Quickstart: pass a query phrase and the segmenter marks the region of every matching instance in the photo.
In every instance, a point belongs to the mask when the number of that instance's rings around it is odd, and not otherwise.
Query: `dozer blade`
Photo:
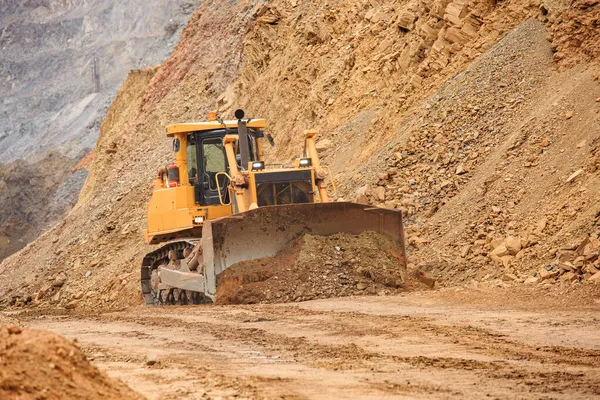
[[[274,255],[286,244],[304,234],[320,235],[324,236],[339,233],[359,234],[365,231],[374,231],[385,235],[395,240],[405,256],[404,235],[401,211],[346,202],[337,202],[333,203],[319,203],[266,206],[230,216],[205,222],[202,234],[202,244],[205,269],[202,288],[203,295],[215,301],[217,276],[226,269],[235,263]],[[405,264],[400,267],[406,269]]]

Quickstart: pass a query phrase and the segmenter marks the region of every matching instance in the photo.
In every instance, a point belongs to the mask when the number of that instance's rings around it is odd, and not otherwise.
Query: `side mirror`
[[[268,134],[266,135],[267,139],[272,147],[275,147],[275,143],[274,139],[270,133],[266,133]]]

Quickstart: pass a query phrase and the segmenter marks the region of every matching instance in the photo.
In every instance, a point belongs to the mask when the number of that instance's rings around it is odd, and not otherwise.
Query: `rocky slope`
[[[434,275],[442,286],[471,284],[513,285],[530,277],[549,283],[557,281],[566,288],[590,281],[597,258],[595,217],[599,203],[590,195],[597,187],[597,143],[600,90],[597,57],[599,2],[592,0],[570,2],[431,0],[405,2],[343,1],[336,3],[277,0],[268,3],[248,1],[204,3],[190,20],[169,60],[157,68],[131,72],[103,122],[90,175],[75,209],[56,227],[0,265],[0,291],[7,304],[91,308],[120,307],[139,303],[138,266],[148,247],[143,243],[144,205],[151,192],[153,170],[170,159],[163,126],[176,121],[201,120],[214,108],[227,115],[241,105],[250,116],[268,117],[278,146],[269,150],[273,158],[286,161],[300,154],[302,129],[313,127],[320,131],[322,156],[333,167],[343,198],[405,209],[411,266]],[[577,250],[585,236],[591,242]]]

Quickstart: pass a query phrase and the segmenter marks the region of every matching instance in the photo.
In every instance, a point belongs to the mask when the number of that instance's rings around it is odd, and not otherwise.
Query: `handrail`
[[[329,166],[324,166],[322,165],[321,167],[327,170],[329,177],[330,182],[333,189],[333,196],[330,197],[337,198],[337,189],[330,169]]]
[[[230,197],[230,202],[226,204],[223,202],[219,182],[219,175],[222,174],[226,176],[229,180],[230,183],[232,180],[230,176],[225,172],[223,171],[219,171],[215,176],[215,181],[216,179],[218,193],[220,204],[223,206],[230,205],[231,203],[231,199]]]

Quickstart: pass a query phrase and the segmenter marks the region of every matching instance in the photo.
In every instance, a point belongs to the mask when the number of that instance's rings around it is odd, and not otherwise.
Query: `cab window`
[[[195,137],[194,135],[189,135],[188,137],[186,151],[187,155],[188,167],[188,171],[189,183],[192,185],[196,185],[198,182],[198,174],[197,167],[198,169],[197,157],[197,153]]]
[[[204,140],[202,144],[203,159],[204,165],[203,164],[204,173],[208,181],[210,190],[217,190],[217,178],[216,176],[218,172],[226,172],[225,154],[222,140],[218,139],[210,139],[208,140]],[[222,174],[219,179],[221,187],[225,178]]]

